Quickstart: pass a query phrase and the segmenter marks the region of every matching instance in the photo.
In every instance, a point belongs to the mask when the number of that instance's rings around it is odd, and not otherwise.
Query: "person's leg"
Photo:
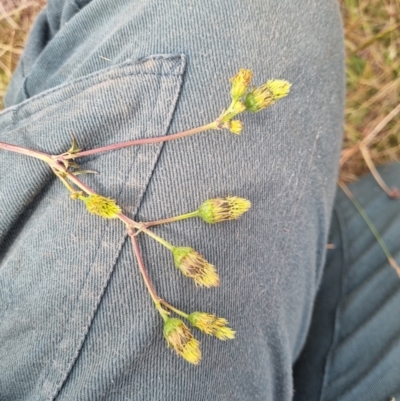
[[[320,290],[316,299],[312,324],[305,348],[295,366],[295,401],[311,401],[315,400],[328,401],[390,401],[393,397],[400,398],[400,374],[399,369],[400,347],[400,280],[364,220],[343,192],[339,191],[336,199],[329,242],[334,245],[334,249],[328,251],[327,261]],[[375,225],[395,258],[399,263],[400,251],[399,241],[400,229],[400,201],[390,199],[378,186],[370,174],[349,187]],[[388,184],[394,187],[400,187],[400,163],[381,167],[380,171]]]
[[[304,343],[323,266],[337,172],[341,138],[344,89],[344,63],[342,29],[337,1],[173,1],[93,0],[86,5],[50,0],[47,11],[40,16],[7,98],[8,109],[0,118],[0,140],[61,154],[70,147],[70,130],[84,149],[124,140],[162,135],[212,122],[229,103],[229,79],[242,67],[253,69],[255,86],[275,77],[292,82],[291,95],[264,112],[243,116],[244,130],[240,138],[222,130],[168,143],[128,149],[84,159],[81,166],[101,174],[81,177],[100,193],[115,198],[129,216],[148,221],[194,210],[206,198],[234,195],[250,198],[253,208],[238,221],[212,226],[193,220],[154,229],[173,244],[193,246],[218,268],[222,283],[218,289],[198,289],[174,269],[170,253],[141,234],[139,238],[146,264],[159,295],[184,311],[204,310],[227,318],[237,334],[235,341],[223,342],[195,333],[202,343],[203,359],[200,366],[192,366],[166,349],[161,321],[142,282],[124,227],[114,221],[107,222],[86,213],[82,204],[71,201],[61,183],[39,162],[0,151],[0,209],[8,212],[0,215],[1,267],[0,335],[0,386],[3,398],[78,400],[121,399],[154,400],[290,400],[292,396],[292,366]]]

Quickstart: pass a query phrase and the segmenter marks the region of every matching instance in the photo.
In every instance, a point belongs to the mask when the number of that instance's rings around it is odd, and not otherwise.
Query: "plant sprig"
[[[173,262],[183,275],[193,280],[196,286],[209,288],[219,286],[219,277],[215,266],[207,261],[200,253],[188,246],[175,246],[149,229],[152,226],[169,223],[191,218],[199,218],[209,224],[213,224],[236,219],[249,210],[251,206],[250,200],[234,196],[228,196],[224,198],[207,199],[194,211],[165,219],[151,222],[137,222],[125,215],[116,200],[100,195],[76,176],[92,171],[82,170],[76,162],[77,158],[133,146],[176,140],[205,131],[226,129],[239,136],[243,129],[243,122],[235,118],[245,111],[258,112],[272,105],[278,100],[288,95],[291,84],[284,80],[270,80],[259,87],[249,88],[253,73],[247,69],[241,69],[231,80],[231,104],[212,122],[196,128],[166,136],[128,141],[88,150],[81,150],[76,139],[72,134],[72,145],[67,151],[59,155],[53,155],[6,143],[0,142],[0,149],[17,153],[36,158],[47,163],[69,192],[71,199],[82,201],[89,213],[108,219],[116,219],[125,224],[142,277],[156,309],[164,321],[163,333],[168,345],[174,349],[176,353],[192,364],[198,364],[202,358],[199,344],[181,318],[186,319],[190,325],[221,340],[235,339],[235,331],[228,326],[228,321],[213,314],[198,311],[187,313],[176,308],[158,295],[149,277],[139,246],[137,236],[142,233],[156,240],[171,252]],[[172,313],[180,317],[171,317]]]

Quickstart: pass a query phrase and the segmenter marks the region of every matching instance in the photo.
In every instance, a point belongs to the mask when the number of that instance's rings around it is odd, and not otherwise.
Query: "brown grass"
[[[339,0],[345,25],[345,43],[347,55],[347,91],[345,133],[341,164],[341,179],[347,182],[352,181],[368,170],[360,148],[360,143],[370,163],[379,164],[400,159],[400,15],[400,0]],[[12,73],[15,68],[23,48],[27,33],[36,15],[45,4],[46,0],[2,0],[0,8],[0,105]]]
[[[32,23],[37,14],[45,4],[46,0],[1,0],[0,3],[0,110],[3,106],[3,98],[9,81],[18,61],[24,47],[26,38]]]
[[[345,28],[345,43],[347,55],[347,93],[345,127],[345,136],[341,164],[341,178],[347,181],[352,181],[368,170],[360,149],[360,143],[364,146],[374,164],[381,164],[390,161],[399,160],[400,156],[400,22],[400,0],[342,0],[341,5]]]

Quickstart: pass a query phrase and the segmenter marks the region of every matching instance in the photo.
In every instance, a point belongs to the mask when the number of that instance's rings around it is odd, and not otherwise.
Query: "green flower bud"
[[[273,104],[278,100],[288,95],[290,91],[291,84],[287,81],[283,80],[269,80],[266,84],[254,89],[249,93],[247,95],[244,101],[247,110],[254,112],[257,112]]]
[[[251,206],[251,202],[246,199],[238,197],[228,197],[224,198],[207,199],[198,209],[199,217],[205,221],[210,224],[236,219],[249,210]]]
[[[252,78],[253,75],[251,70],[247,69],[240,69],[238,73],[233,77],[230,80],[231,83],[232,81],[231,96],[233,100],[238,100],[245,95]]]
[[[196,285],[207,287],[215,287],[219,285],[219,278],[214,266],[206,261],[199,253],[192,248],[188,247],[174,247],[172,251],[176,267],[179,268],[184,275],[194,280]]]
[[[229,322],[223,318],[219,318],[214,315],[203,312],[194,312],[187,317],[192,326],[197,328],[205,333],[209,335],[213,335],[221,340],[234,339],[235,337],[235,331],[227,326]]]
[[[109,219],[117,218],[121,212],[121,208],[117,205],[115,199],[107,198],[97,194],[93,194],[88,196],[79,196],[79,199],[84,202],[88,211],[93,214],[100,216],[104,218]]]
[[[201,352],[199,347],[199,343],[193,336],[191,332],[188,328],[180,319],[174,318],[168,318],[164,326],[163,333],[168,345],[174,349],[178,355],[179,355],[189,362],[196,365],[200,363],[201,357]]]

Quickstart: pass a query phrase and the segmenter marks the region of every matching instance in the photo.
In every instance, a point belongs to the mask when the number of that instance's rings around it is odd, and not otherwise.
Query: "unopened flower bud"
[[[240,69],[239,71],[234,77],[230,78],[230,82],[232,82],[231,95],[232,99],[234,100],[238,100],[244,96],[250,84],[253,75],[251,70],[247,69]]]
[[[291,85],[288,81],[284,80],[268,80],[266,84],[267,88],[269,89],[272,94],[275,101],[280,99],[288,95],[290,91]]]
[[[104,218],[109,219],[117,218],[121,212],[121,208],[117,205],[115,200],[110,198],[105,197],[97,194],[93,194],[88,196],[81,196],[79,197],[85,204],[88,211],[93,214],[98,215]]]
[[[223,318],[219,318],[214,315],[203,312],[194,312],[189,315],[188,319],[192,326],[197,328],[207,334],[212,335],[216,337],[221,340],[234,339],[235,337],[235,331],[227,326],[229,322]]]
[[[235,197],[227,197],[225,198],[219,198],[209,199],[202,203],[198,209],[199,217],[208,223],[212,224],[224,221],[233,220],[239,218],[243,214],[249,210],[251,206],[251,202],[245,198]]]
[[[194,280],[196,285],[207,287],[215,287],[219,285],[219,278],[214,266],[205,260],[205,258],[192,248],[188,247],[174,247],[172,251],[176,267],[179,268],[184,275]]]
[[[240,134],[243,128],[243,123],[239,120],[233,120],[229,122],[229,130],[233,133],[237,135],[241,135]]]
[[[177,353],[179,355],[189,362],[196,365],[200,363],[201,357],[201,352],[199,347],[199,343],[193,336],[191,332],[188,328],[180,319],[174,318],[168,318],[164,326],[163,333],[168,345],[174,349]]]
[[[282,80],[268,80],[267,83],[255,89],[248,93],[244,101],[247,110],[254,112],[257,112],[273,104],[278,100],[288,95],[291,85],[288,81]]]

